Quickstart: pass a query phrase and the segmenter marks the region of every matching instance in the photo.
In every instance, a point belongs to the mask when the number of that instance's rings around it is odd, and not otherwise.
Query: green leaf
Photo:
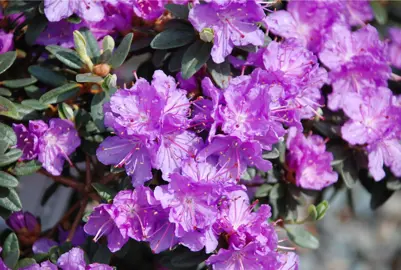
[[[250,181],[255,178],[257,172],[255,168],[251,167],[249,167],[249,169],[248,167],[242,175],[241,174],[241,179],[242,179],[246,181]]]
[[[91,111],[90,113],[94,122],[101,132],[105,131],[104,120],[103,105],[107,100],[106,93],[105,95],[104,91],[93,96],[91,104]]]
[[[318,122],[314,122],[314,127],[321,133],[325,136],[331,139],[340,138],[341,138],[340,133],[341,135],[341,130],[340,126],[335,125],[328,123],[320,121]]]
[[[264,184],[260,186],[255,193],[255,197],[258,198],[263,198],[268,196],[270,191],[271,191],[272,187],[272,185],[268,184]]]
[[[64,101],[73,97],[78,93],[80,89],[79,84],[73,83],[69,83],[51,90],[46,93],[42,95],[39,101],[44,104],[49,104],[58,103]]]
[[[72,108],[72,107],[65,103],[61,103],[63,104],[59,104],[58,109],[59,117],[63,119],[67,119],[73,121],[74,117],[74,112]]]
[[[90,73],[86,73],[84,74],[80,74],[76,75],[76,81],[79,82],[83,83],[87,82],[91,82],[96,83],[100,82],[104,79],[103,78],[94,74]]]
[[[102,41],[102,45],[103,51],[109,50],[110,52],[114,52],[113,51],[115,47],[115,42],[113,38],[110,36],[108,35],[104,37]]]
[[[317,220],[318,214],[317,210],[315,206],[316,205],[311,204],[313,205],[309,205],[308,210],[308,215],[309,213],[308,219],[312,220],[313,221]]]
[[[41,168],[42,166],[40,162],[36,160],[30,160],[32,161],[22,162],[17,162],[15,166],[11,170],[12,173],[18,176],[22,176],[31,174],[35,172]]]
[[[171,260],[171,264],[174,268],[172,269],[180,269],[184,268],[184,269],[197,266],[198,265],[204,261],[210,256],[201,251],[199,252],[194,252],[188,251],[172,257]]]
[[[6,151],[8,148],[8,144],[4,141],[0,140],[0,155],[3,155]]]
[[[39,118],[40,117],[36,111],[36,110],[28,106],[21,104],[15,104],[16,107],[18,112],[18,117],[12,118],[18,120],[23,120],[25,121],[30,120],[34,120]]]
[[[25,258],[23,259],[18,261],[18,262],[15,267],[15,269],[22,269],[29,266],[36,264],[36,261],[32,258]]]
[[[19,183],[17,179],[13,176],[9,174],[2,171],[0,171],[0,186],[3,187],[12,188],[17,187]]]
[[[396,191],[401,189],[401,180],[398,178],[391,177],[391,178],[386,181],[386,187],[387,189]]]
[[[24,100],[20,103],[26,106],[34,109],[39,111],[48,109],[48,105],[46,105],[35,99],[28,99]]]
[[[106,264],[109,264],[112,254],[106,245],[102,244],[101,246],[100,244],[94,255],[92,261],[94,262]]]
[[[323,201],[316,206],[317,216],[316,220],[321,220],[325,215],[329,207],[329,203],[325,200]]]
[[[371,1],[370,3],[373,10],[376,21],[381,25],[383,25],[387,23],[388,19],[388,14],[386,8],[378,1]]]
[[[77,53],[75,51],[58,46],[54,45],[48,45],[50,46],[46,46],[46,49],[60,61],[69,67],[75,69],[81,69],[84,64]]]
[[[57,87],[63,85],[67,83],[67,80],[63,75],[48,68],[37,65],[33,65],[28,68],[29,73],[35,77],[41,82],[47,85],[54,86],[52,87]]]
[[[114,52],[110,61],[110,65],[114,68],[116,68],[122,65],[126,58],[130,50],[131,45],[133,37],[133,33],[129,33],[131,34],[126,35],[117,48]]]
[[[166,50],[156,50],[153,55],[152,60],[152,64],[157,68],[158,68],[162,67],[166,59],[169,57],[171,53]]]
[[[184,46],[175,51],[170,58],[168,68],[170,72],[176,72],[180,70],[181,68],[183,56],[188,48],[188,46]]]
[[[272,188],[269,194],[269,198],[275,200],[283,197],[285,192],[283,185],[276,183]]]
[[[99,183],[92,183],[93,188],[94,188],[101,197],[103,199],[108,202],[109,202],[113,199],[117,192],[109,187]]]
[[[345,161],[334,166],[334,167],[338,172],[346,185],[348,188],[352,188],[358,180],[359,178],[358,170],[357,169],[357,165],[354,161],[352,157],[348,157]]]
[[[4,208],[11,211],[18,211],[22,209],[22,206],[19,198],[18,195],[14,189],[4,188],[5,187],[0,187],[0,207]]]
[[[22,156],[22,152],[20,149],[15,148],[11,149],[2,155],[0,155],[0,167],[2,167],[10,164],[15,162],[16,161]]]
[[[0,96],[3,96],[10,97],[12,94],[10,90],[6,88],[0,87]]]
[[[48,22],[47,18],[44,16],[36,16],[33,21],[29,22],[28,28],[25,34],[25,40],[28,45],[34,45],[37,39],[47,26]]]
[[[11,232],[7,237],[4,243],[3,248],[2,255],[4,263],[10,268],[14,268],[16,265],[18,261],[20,254],[19,244],[18,239],[15,233]]]
[[[182,61],[182,76],[184,79],[188,79],[194,75],[208,60],[210,56],[212,45],[211,43],[207,43],[198,40],[190,46],[184,54]]]
[[[110,60],[112,56],[112,51],[108,49],[104,51],[103,51],[102,55],[99,58],[98,63],[108,63]]]
[[[11,51],[3,54],[0,54],[0,74],[1,74],[7,70],[7,69],[11,67],[15,60],[17,55],[15,51]]]
[[[215,63],[211,60],[209,60],[207,66],[210,73],[213,79],[217,85],[221,88],[225,88],[228,86],[230,78],[231,72],[230,64],[227,60],[222,63],[218,64]]]
[[[42,95],[43,91],[38,87],[34,85],[29,85],[31,86],[24,87],[24,89],[27,95],[32,99],[38,99]]]
[[[136,40],[135,41],[132,45],[130,49],[131,52],[140,50],[150,46],[150,44],[153,39],[153,37],[149,36],[151,37],[144,37],[140,39]]]
[[[16,135],[12,128],[0,122],[0,141],[2,141],[6,143],[7,144],[7,148],[13,146],[17,143],[17,140]]]
[[[100,49],[99,49],[97,41],[90,30],[87,28],[82,28],[79,30],[85,39],[86,43],[86,51],[88,56],[92,59],[95,63],[100,55]]]
[[[3,115],[14,119],[19,117],[19,115],[17,109],[17,108],[14,103],[13,103],[7,99],[1,96],[0,97],[0,115]]]
[[[297,245],[304,248],[315,249],[319,248],[319,241],[316,237],[299,225],[286,225],[285,228],[287,232],[289,239]]]
[[[190,44],[195,38],[195,33],[192,27],[186,26],[188,27],[176,28],[169,28],[155,36],[151,43],[151,47],[154,49],[163,50],[181,47],[185,45]]]
[[[37,82],[37,79],[33,77],[29,78],[20,79],[12,80],[7,80],[3,81],[3,85],[10,88],[21,88],[27,86],[28,86]]]
[[[170,11],[175,18],[186,19],[187,19],[189,14],[189,10],[188,5],[172,4],[166,4],[165,7],[168,11]]]
[[[264,158],[262,159],[275,159],[279,158],[280,154],[279,150],[277,150],[279,149],[275,147],[269,152],[263,153],[262,157]]]

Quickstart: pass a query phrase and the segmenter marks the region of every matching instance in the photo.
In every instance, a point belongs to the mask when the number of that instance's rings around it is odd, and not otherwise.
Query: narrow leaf
[[[18,211],[22,209],[22,205],[18,195],[14,189],[10,189],[2,187],[0,187],[0,207],[2,207],[8,210],[13,211]]]
[[[85,39],[86,43],[86,47],[87,55],[92,59],[95,63],[100,55],[100,49],[99,49],[97,41],[90,30],[87,28],[82,28],[79,30]]]
[[[27,99],[25,100],[24,100],[20,103],[22,104],[29,107],[33,108],[33,109],[41,111],[42,110],[46,110],[48,107],[49,106],[42,103],[38,100],[34,99]]]
[[[63,75],[48,68],[37,65],[33,65],[28,68],[29,73],[35,77],[41,82],[47,85],[54,86],[52,87],[57,87],[63,85],[67,83],[67,80]]]
[[[49,104],[58,103],[66,100],[73,97],[77,94],[80,89],[79,84],[74,83],[70,83],[51,90],[40,97],[39,101],[44,104]]]
[[[222,63],[218,64],[215,63],[211,60],[209,60],[207,66],[210,73],[213,79],[220,88],[226,88],[228,85],[230,77],[231,69],[230,64],[227,60]]]
[[[13,176],[9,174],[2,171],[0,171],[0,186],[3,187],[12,188],[17,187],[19,183],[17,179]]]
[[[60,61],[69,67],[75,69],[81,69],[81,68],[84,64],[77,53],[75,51],[58,46],[54,45],[50,45],[45,48],[52,54]]]
[[[103,199],[108,202],[112,200],[116,194],[117,192],[110,188],[102,184],[98,183],[93,183],[92,185],[93,187],[102,198]]]
[[[32,161],[24,162],[17,162],[14,168],[11,169],[11,172],[16,175],[18,176],[22,176],[31,174],[35,172],[41,168],[42,166],[40,162],[36,160],[30,160]]]
[[[18,261],[20,254],[19,244],[18,239],[15,233],[11,232],[7,237],[4,243],[3,248],[2,255],[4,262],[9,268],[13,269],[16,265]]]
[[[1,74],[7,70],[7,69],[11,67],[15,60],[17,55],[15,51],[11,51],[3,54],[0,54],[0,74]]]
[[[163,50],[181,47],[185,45],[190,44],[195,38],[195,31],[190,27],[185,28],[179,28],[181,29],[173,28],[169,28],[155,36],[151,43],[151,47],[154,49]]]
[[[0,167],[8,165],[15,162],[16,161],[21,157],[22,153],[22,152],[20,149],[15,148],[11,149],[2,155],[0,155]]]
[[[16,135],[12,128],[2,123],[0,123],[0,141],[7,143],[7,148],[16,144],[17,140]]]
[[[19,117],[18,113],[17,108],[14,103],[13,103],[6,98],[0,96],[0,115],[2,115],[15,119]]]
[[[312,249],[317,249],[319,246],[319,241],[316,237],[306,230],[301,226],[297,225],[286,225],[285,228],[287,232],[289,239],[299,246],[302,247]]]
[[[133,34],[131,33],[127,35],[126,35],[117,48],[114,52],[110,61],[110,65],[114,68],[116,68],[122,65],[122,64],[125,60],[130,50],[131,45],[133,37]]]
[[[172,4],[166,4],[165,7],[167,10],[171,12],[174,17],[182,19],[187,19],[189,14],[189,10],[188,5]]]
[[[3,85],[10,88],[21,88],[27,86],[28,86],[37,82],[37,79],[33,77],[29,78],[20,79],[12,80],[7,80],[3,81]]]
[[[86,82],[93,82],[95,83],[100,82],[104,79],[102,77],[95,75],[91,73],[86,73],[84,74],[80,74],[76,75],[76,81],[79,82],[83,83]]]
[[[0,87],[0,96],[10,97],[12,95],[11,91],[6,88]]]

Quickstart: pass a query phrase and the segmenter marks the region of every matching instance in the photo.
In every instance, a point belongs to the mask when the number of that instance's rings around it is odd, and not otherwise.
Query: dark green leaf
[[[52,87],[57,87],[63,85],[67,83],[67,80],[63,75],[48,68],[37,65],[33,65],[28,68],[29,73],[35,77],[41,82],[47,85],[54,86]]]
[[[15,148],[11,149],[2,155],[0,155],[0,167],[2,167],[10,164],[16,161],[21,157],[22,153],[22,151],[18,149]]]
[[[8,148],[8,144],[4,141],[0,140],[0,155],[3,155],[6,151]]]
[[[10,1],[4,13],[4,15],[9,15],[18,13],[25,12],[38,6],[40,4],[36,1]]]
[[[106,245],[99,245],[99,246],[96,252],[93,257],[92,261],[94,262],[106,264],[109,264],[112,254]]]
[[[158,68],[162,67],[165,61],[169,56],[171,53],[166,50],[156,50],[153,55],[152,60],[152,64],[157,68]]]
[[[17,108],[14,103],[13,103],[6,98],[0,96],[0,115],[2,115],[15,119],[19,117],[19,115],[17,109]]]
[[[11,170],[12,173],[18,176],[22,176],[31,174],[35,172],[40,169],[42,165],[41,164],[39,161],[35,160],[30,160],[32,161],[23,162],[19,162],[15,164],[17,165],[13,168]]]
[[[264,184],[260,186],[255,193],[255,197],[258,198],[262,198],[267,197],[269,193],[272,188],[272,185],[268,184]]]
[[[22,205],[18,195],[16,191],[14,189],[10,189],[2,187],[0,187],[0,207],[2,207],[8,210],[13,211],[18,211],[22,209]]]
[[[11,91],[6,88],[0,87],[0,96],[4,96],[9,97],[12,95]]]
[[[58,103],[64,101],[73,97],[77,94],[80,89],[79,85],[75,83],[69,83],[49,91],[40,97],[39,101],[45,104],[49,104]]]
[[[86,43],[86,48],[87,54],[93,61],[95,63],[100,55],[100,49],[99,49],[97,41],[91,32],[88,28],[81,28],[79,31],[81,32],[85,39]]]
[[[211,43],[207,43],[198,40],[190,46],[184,54],[182,61],[182,76],[184,79],[188,79],[194,75],[208,60],[210,56],[212,45]]]
[[[127,35],[126,35],[120,44],[114,52],[110,61],[110,65],[114,68],[116,68],[122,65],[122,64],[125,60],[130,50],[133,37],[133,34],[131,33]]]
[[[187,251],[172,257],[171,260],[171,265],[175,268],[173,269],[178,269],[194,267],[198,265],[207,259],[210,256],[201,251],[197,252],[195,252]]]
[[[105,130],[104,123],[104,119],[103,106],[104,104],[107,100],[106,94],[102,91],[101,93],[94,95],[91,104],[91,111],[90,113],[94,122],[100,131],[102,132]]]
[[[241,46],[237,46],[237,48],[242,50],[246,52],[254,53],[257,52],[258,49],[259,48],[251,44],[247,45]]]
[[[188,27],[179,29],[173,28],[169,28],[155,36],[151,43],[151,47],[154,49],[163,50],[181,47],[185,45],[190,44],[195,38],[195,33],[192,28],[188,26]]]
[[[25,34],[25,40],[28,45],[34,45],[36,41],[36,40],[46,27],[48,23],[48,21],[45,16],[37,16],[33,19],[35,20],[29,24],[28,27],[28,28]]]
[[[52,54],[60,61],[69,67],[75,69],[79,69],[83,66],[83,62],[75,51],[58,46],[54,45],[50,45],[45,48]]]
[[[80,24],[82,21],[82,19],[76,15],[74,13],[73,15],[67,18],[67,21],[74,24]]]
[[[272,149],[272,151],[264,153],[263,154],[263,159],[275,159],[279,158],[280,154],[279,150],[276,147]]]
[[[176,72],[180,70],[183,56],[187,49],[187,46],[183,46],[185,47],[180,48],[174,52],[170,58],[168,68],[170,72]]]
[[[245,180],[246,181],[250,181],[255,178],[257,172],[255,168],[251,167],[247,168],[243,174],[242,173],[241,179]]]
[[[40,88],[34,85],[29,85],[31,86],[24,87],[24,89],[27,95],[32,99],[39,99],[43,92]]]
[[[282,198],[284,195],[285,191],[283,185],[276,183],[272,188],[269,194],[269,198],[271,199],[275,199]]]
[[[74,117],[74,112],[72,108],[72,107],[65,103],[63,103],[58,105],[58,109],[59,117],[63,119],[67,119],[73,121]]]
[[[230,64],[227,60],[222,63],[218,64],[215,63],[211,60],[209,60],[207,66],[210,73],[213,79],[217,85],[221,88],[226,88],[228,85],[231,71]]]
[[[49,106],[42,103],[38,100],[34,99],[28,99],[24,100],[20,103],[26,106],[34,109],[37,110],[41,111],[42,110],[46,110],[48,107]]]
[[[370,190],[371,194],[370,207],[375,210],[385,203],[392,195],[395,192],[392,190],[388,190],[385,181],[379,181],[381,182],[377,182],[373,183],[373,188]]]
[[[98,61],[98,63],[108,63],[110,60],[112,56],[112,51],[108,49],[106,50],[104,50]]]
[[[345,161],[334,166],[334,167],[339,173],[344,182],[348,188],[352,188],[358,180],[358,174],[357,165],[354,161],[352,157],[348,157]]]
[[[12,128],[2,123],[0,123],[0,141],[7,143],[7,148],[16,144],[17,140],[16,135]]]
[[[0,171],[0,186],[3,187],[12,188],[17,187],[19,183],[17,179],[13,176],[9,174],[2,171]]]
[[[97,83],[102,81],[103,79],[103,78],[94,74],[90,73],[86,73],[84,74],[80,74],[76,75],[76,81],[79,82],[83,83],[86,82],[90,82]]]
[[[381,2],[377,1],[371,1],[370,3],[373,9],[375,18],[377,22],[381,25],[383,25],[387,23],[388,19],[388,15],[387,11],[385,7]]]
[[[18,262],[15,267],[15,269],[22,269],[29,266],[36,264],[36,261],[34,259],[30,258],[25,258],[23,259],[18,261]]]
[[[3,81],[3,85],[10,88],[21,88],[27,86],[28,86],[37,82],[37,79],[33,77],[29,78],[20,79],[12,80],[7,80]]]
[[[7,237],[4,243],[3,248],[2,255],[4,263],[10,268],[14,268],[16,265],[18,261],[20,254],[19,244],[18,239],[15,233],[11,232]]]
[[[296,244],[301,247],[312,249],[317,249],[319,246],[319,241],[316,237],[299,225],[286,225],[285,228],[287,232],[287,234],[290,240]]]
[[[117,192],[114,190],[102,184],[98,183],[93,183],[92,185],[97,192],[101,197],[103,199],[108,202],[112,200],[113,199]]]
[[[31,107],[21,104],[15,104],[16,107],[18,112],[18,117],[12,118],[18,120],[23,120],[25,121],[30,120],[34,120],[38,118],[39,118],[39,116],[35,109],[34,109]]]
[[[145,37],[138,40],[134,40],[136,41],[132,44],[130,51],[137,51],[150,46],[150,44],[153,39],[153,37]]]
[[[58,189],[60,185],[60,183],[54,182],[51,185],[46,188],[44,192],[40,202],[41,206],[44,206],[52,196]]]
[[[314,127],[321,133],[325,136],[332,139],[341,137],[340,134],[340,127],[336,125],[332,125],[332,124],[320,121],[318,122],[314,122]]]
[[[174,17],[182,19],[187,19],[189,14],[189,10],[188,5],[172,4],[166,4],[165,7],[167,10],[171,12]]]
[[[3,54],[0,54],[0,74],[4,72],[9,68],[10,68],[12,64],[13,64],[15,60],[17,55],[15,51],[11,51]]]

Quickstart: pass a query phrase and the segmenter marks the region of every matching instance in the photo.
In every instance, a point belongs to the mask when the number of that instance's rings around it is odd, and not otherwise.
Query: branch
[[[84,191],[84,185],[81,183],[76,182],[74,179],[61,176],[55,176],[49,173],[43,169],[40,169],[38,172],[50,178],[54,181],[70,187],[76,190],[81,192]]]

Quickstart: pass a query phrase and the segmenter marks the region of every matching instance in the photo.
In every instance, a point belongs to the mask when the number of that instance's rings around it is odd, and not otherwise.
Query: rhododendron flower
[[[228,5],[223,6],[210,4],[202,4],[196,5],[190,12],[189,19],[195,28],[200,32],[207,28],[213,29],[214,35],[214,43],[211,54],[214,62],[219,63],[224,62],[225,57],[229,55],[235,46],[242,46],[250,44],[257,46],[263,45],[264,39],[264,34],[258,27],[256,23],[261,21],[264,17],[263,8],[253,1],[245,1],[242,3],[231,3]]]
[[[287,144],[288,152],[287,157],[289,169],[295,171],[295,184],[303,188],[309,189],[320,190],[334,183],[338,180],[338,176],[331,166],[331,162],[333,161],[333,156],[331,152],[326,152],[326,148],[324,140],[320,136],[316,135],[305,136],[295,128],[290,128],[288,133]]]
[[[83,1],[81,0],[71,0],[67,1],[53,0],[44,0],[44,11],[46,16],[48,20],[52,22],[56,22],[69,17],[74,14],[76,14],[81,17],[88,21],[100,21],[104,16],[104,12],[103,5],[102,1],[88,0]]]

